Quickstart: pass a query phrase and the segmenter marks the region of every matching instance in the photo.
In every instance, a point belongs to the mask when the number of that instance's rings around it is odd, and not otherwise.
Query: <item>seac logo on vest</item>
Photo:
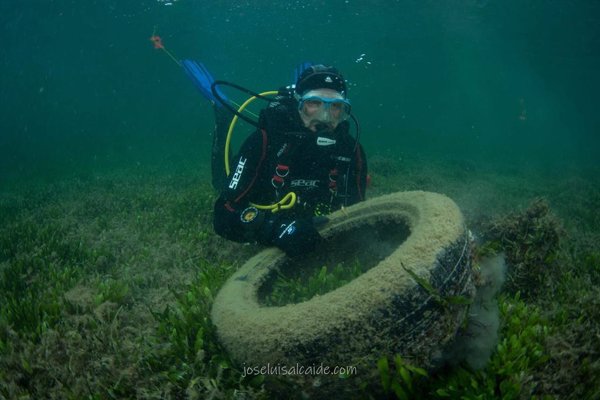
[[[246,158],[240,158],[240,159],[236,168],[236,170],[229,184],[229,188],[234,190],[237,186],[243,172],[245,164],[247,160]]]
[[[297,179],[290,181],[290,186],[293,187],[309,187],[314,188],[318,187],[319,180],[298,179]]]

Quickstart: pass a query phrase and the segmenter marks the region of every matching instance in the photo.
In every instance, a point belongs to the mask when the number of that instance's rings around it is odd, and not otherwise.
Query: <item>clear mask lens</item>
[[[344,99],[329,98],[316,96],[309,96],[311,97],[301,98],[299,106],[300,112],[305,116],[307,120],[322,123],[339,123],[349,118],[351,110],[351,106],[349,101]]]

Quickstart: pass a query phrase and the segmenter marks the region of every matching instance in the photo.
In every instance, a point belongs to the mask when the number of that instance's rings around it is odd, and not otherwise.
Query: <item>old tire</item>
[[[369,270],[342,287],[304,302],[277,307],[261,305],[261,294],[275,271],[291,261],[280,250],[273,248],[264,250],[245,263],[226,283],[215,298],[211,315],[220,339],[234,360],[247,367],[315,365],[338,366],[374,365],[380,356],[399,354],[422,367],[430,368],[438,362],[445,347],[450,343],[464,319],[467,307],[464,302],[448,301],[451,297],[472,298],[474,294],[468,234],[460,211],[455,203],[444,195],[418,191],[381,196],[334,213],[320,234],[331,243],[326,251],[330,254],[343,254],[349,246],[342,251],[331,251],[336,244],[343,245],[349,241],[358,254],[377,261]],[[295,377],[307,386],[316,385],[315,377]],[[322,390],[324,381],[336,378],[319,377]]]

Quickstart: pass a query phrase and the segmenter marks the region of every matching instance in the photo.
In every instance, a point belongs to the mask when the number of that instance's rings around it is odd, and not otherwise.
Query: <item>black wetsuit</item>
[[[334,132],[314,132],[305,128],[299,114],[296,100],[289,98],[280,98],[278,102],[272,102],[269,107],[261,111],[258,128],[243,144],[237,156],[232,159],[230,176],[225,180],[223,188],[214,208],[214,228],[218,234],[233,241],[244,242],[274,243],[273,225],[285,220],[312,220],[313,216],[323,215],[365,199],[367,168],[366,158],[363,149],[349,133],[350,124],[346,121],[339,124]],[[288,192],[293,192],[298,196],[295,206],[288,210],[271,211],[258,209],[250,204],[269,205],[279,202]]]

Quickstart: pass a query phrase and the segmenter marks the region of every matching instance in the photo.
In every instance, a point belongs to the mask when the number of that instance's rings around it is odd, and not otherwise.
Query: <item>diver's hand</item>
[[[311,219],[295,219],[297,220],[279,221],[274,227],[272,239],[272,243],[284,251],[289,257],[295,257],[314,250],[316,245],[322,238],[315,227]]]

